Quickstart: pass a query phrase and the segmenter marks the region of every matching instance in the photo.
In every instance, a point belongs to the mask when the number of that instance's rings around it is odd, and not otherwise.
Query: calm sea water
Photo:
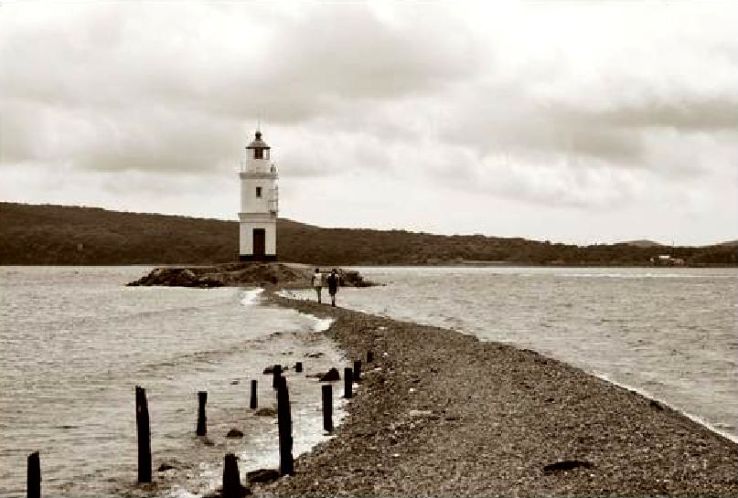
[[[321,371],[345,361],[331,343],[315,331],[328,325],[311,316],[258,304],[258,290],[227,288],[205,290],[177,288],[128,288],[123,285],[150,270],[141,267],[93,268],[0,267],[0,497],[25,496],[26,455],[37,450],[41,453],[44,496],[151,495],[136,488],[136,436],[133,386],[142,385],[147,389],[151,419],[153,457],[158,496],[190,496],[214,489],[221,479],[223,454],[230,451],[240,455],[241,472],[264,467],[278,468],[277,430],[274,417],[254,417],[248,409],[249,379],[259,379],[260,406],[275,405],[270,376],[261,375],[265,365],[305,362],[307,373]],[[296,454],[323,440],[319,385],[314,379],[288,374],[294,423]],[[196,392],[208,390],[208,442],[194,436],[197,403]],[[230,427],[242,430],[246,437],[236,440],[224,438]],[[159,463],[174,464],[175,470],[156,473]],[[324,353],[320,358],[306,358],[306,353]]]
[[[364,289],[342,289],[339,294],[339,305],[395,318],[461,330],[487,340],[510,343],[539,351],[616,382],[631,386],[703,420],[738,441],[738,269],[623,269],[599,268],[357,268],[366,276],[387,286]],[[296,293],[303,298],[311,298],[310,293]]]
[[[154,466],[169,462],[177,469],[155,474],[157,496],[193,496],[213,489],[219,481],[225,452],[239,453],[242,471],[278,465],[275,419],[252,416],[247,408],[249,379],[260,379],[260,406],[274,405],[268,376],[260,374],[265,365],[305,361],[308,374],[345,361],[331,343],[313,331],[327,326],[314,317],[258,304],[258,292],[252,289],[126,288],[123,284],[147,272],[147,268],[52,268],[0,267],[0,497],[24,495],[26,455],[35,450],[41,451],[44,496],[147,496],[151,493],[136,487],[136,458],[134,385],[147,387],[151,416]],[[338,304],[396,318],[460,329],[486,340],[503,341],[535,349],[616,381],[640,389],[702,419],[733,437],[738,437],[738,332],[736,325],[738,278],[737,270],[490,268],[361,268],[361,272],[387,286],[364,289],[341,289]],[[322,439],[318,383],[303,376],[289,375],[297,452],[305,451]],[[209,443],[194,435],[197,390],[208,390]],[[232,426],[245,432],[245,438],[231,441],[223,437]],[[313,352],[323,352],[322,358],[305,358]],[[308,291],[295,293],[298,297],[313,298]]]

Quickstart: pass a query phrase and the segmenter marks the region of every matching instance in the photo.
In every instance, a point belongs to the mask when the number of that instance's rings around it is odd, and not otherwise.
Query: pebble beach
[[[343,423],[335,430],[335,436],[295,461],[296,475],[251,489],[258,496],[725,496],[738,496],[738,445],[664,405],[535,352],[493,342],[485,342],[456,331],[399,321],[272,295],[268,298],[277,304],[335,320],[327,333],[350,359],[366,359],[366,352],[373,351],[374,361],[364,365],[362,379]]]

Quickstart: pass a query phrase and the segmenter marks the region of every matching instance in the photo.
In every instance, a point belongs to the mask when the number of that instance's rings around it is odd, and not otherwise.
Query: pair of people
[[[334,268],[325,280],[327,284],[329,294],[331,298],[331,305],[335,308],[335,300],[339,285],[339,277],[336,269]],[[323,274],[321,273],[319,268],[316,268],[312,278],[312,285],[316,292],[318,304],[321,303],[321,295],[323,284]]]

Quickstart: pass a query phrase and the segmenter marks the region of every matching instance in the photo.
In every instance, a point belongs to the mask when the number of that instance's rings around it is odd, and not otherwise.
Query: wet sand
[[[352,358],[365,358],[367,350],[374,351],[374,362],[365,366],[362,382],[335,437],[296,460],[296,475],[252,490],[259,496],[329,495],[374,496],[738,496],[738,446],[675,411],[560,362],[529,351],[502,344],[483,342],[455,331],[391,320],[342,309],[270,296],[275,303],[336,320],[327,333]],[[569,470],[546,467],[564,461],[574,462]]]

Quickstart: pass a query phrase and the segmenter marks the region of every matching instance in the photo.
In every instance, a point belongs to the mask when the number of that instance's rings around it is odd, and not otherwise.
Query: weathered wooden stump
[[[39,452],[34,452],[29,455],[27,459],[27,498],[40,498],[41,494],[41,481],[40,458]]]
[[[283,380],[279,381],[277,393],[278,415],[279,446],[280,458],[280,475],[294,475],[294,465],[292,453],[293,444],[292,431],[292,425],[289,395],[286,379],[282,377],[279,377]]]
[[[150,483],[152,480],[151,439],[150,434],[150,423],[146,392],[144,388],[137,385],[135,389],[136,397],[136,420],[137,432],[138,454],[138,483]]]
[[[301,362],[296,362],[295,367],[295,372],[298,373],[302,373],[303,371],[303,363]]]
[[[207,433],[207,419],[206,414],[207,392],[201,390],[198,394],[198,413],[196,431],[196,436],[205,436]]]
[[[224,458],[224,466],[222,484],[222,498],[241,498],[246,494],[245,490],[240,481],[240,475],[236,456],[232,453],[227,453]]]
[[[333,431],[333,421],[332,417],[333,407],[332,384],[327,384],[321,386],[322,397],[323,419],[323,427],[325,431],[329,432],[329,433]]]
[[[358,383],[361,382],[361,370],[362,364],[361,360],[355,360],[353,363],[353,375],[354,381]]]
[[[374,355],[373,351],[368,351],[366,354],[366,362],[368,363],[372,363],[374,359]]]
[[[347,367],[344,370],[344,399],[348,399],[352,398],[353,376],[352,368]]]
[[[250,385],[251,386],[250,393],[250,409],[254,410],[258,408],[258,403],[257,384],[257,380],[251,380]]]
[[[272,373],[273,373],[273,388],[277,390],[279,383],[279,379],[282,375],[282,369],[281,365],[274,365]]]

